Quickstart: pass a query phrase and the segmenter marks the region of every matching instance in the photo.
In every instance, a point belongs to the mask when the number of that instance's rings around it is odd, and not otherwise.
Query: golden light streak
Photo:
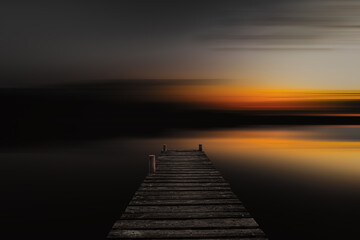
[[[205,105],[211,108],[222,109],[253,110],[319,110],[330,109],[335,106],[337,102],[341,101],[360,100],[360,90],[319,90],[297,89],[267,89],[243,88],[238,86],[224,85],[175,85],[161,88],[157,90],[158,94],[168,101],[195,103]]]

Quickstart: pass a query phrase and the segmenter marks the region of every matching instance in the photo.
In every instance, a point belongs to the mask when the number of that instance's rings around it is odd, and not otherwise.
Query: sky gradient
[[[164,0],[48,1],[0,0],[0,143],[2,187],[5,210],[0,221],[6,230],[4,239],[33,239],[99,239],[103,238],[129,202],[134,191],[140,184],[147,171],[147,155],[159,152],[163,143],[171,149],[191,149],[201,144],[252,214],[271,239],[360,239],[360,183],[360,124],[360,0]]]
[[[247,1],[111,1],[79,3],[58,1],[44,2],[9,1],[1,3],[0,12],[2,37],[0,41],[1,55],[1,86],[28,86],[90,80],[135,78],[148,79],[207,79],[230,80],[233,84],[255,88],[296,89],[360,89],[358,65],[360,58],[359,38],[360,32],[360,18],[357,13],[360,7],[360,3],[350,0],[312,1],[308,0],[302,1]]]

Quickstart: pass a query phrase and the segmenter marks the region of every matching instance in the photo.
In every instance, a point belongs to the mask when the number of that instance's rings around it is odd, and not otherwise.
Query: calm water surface
[[[178,132],[174,131],[166,137],[161,138],[113,139],[89,142],[60,144],[31,148],[4,150],[0,153],[1,159],[1,183],[3,206],[1,213],[1,219],[6,239],[104,239],[115,220],[119,217],[147,173],[147,155],[159,152],[165,142],[169,148],[196,148],[198,143],[202,143],[207,154],[230,183],[232,188],[271,239],[360,239],[359,219],[360,215],[360,126],[352,126],[300,127],[276,128],[270,127],[224,130]]]

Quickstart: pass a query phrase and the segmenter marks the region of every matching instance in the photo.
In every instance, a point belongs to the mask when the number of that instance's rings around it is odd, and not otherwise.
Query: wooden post
[[[162,150],[162,152],[166,152],[167,150],[167,146],[168,145],[164,144]]]
[[[155,155],[149,155],[149,174],[155,174],[156,170]]]
[[[199,151],[202,151],[202,144],[199,144]]]

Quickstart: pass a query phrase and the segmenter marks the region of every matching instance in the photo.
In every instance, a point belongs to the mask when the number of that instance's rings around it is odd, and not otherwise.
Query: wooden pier
[[[243,205],[232,191],[229,185],[223,178],[202,150],[202,145],[199,145],[199,150],[170,150],[164,145],[162,152],[156,160],[154,155],[149,155],[149,173],[129,204],[120,219],[116,221],[107,237],[109,239],[242,239],[263,240],[267,239],[264,233]]]

